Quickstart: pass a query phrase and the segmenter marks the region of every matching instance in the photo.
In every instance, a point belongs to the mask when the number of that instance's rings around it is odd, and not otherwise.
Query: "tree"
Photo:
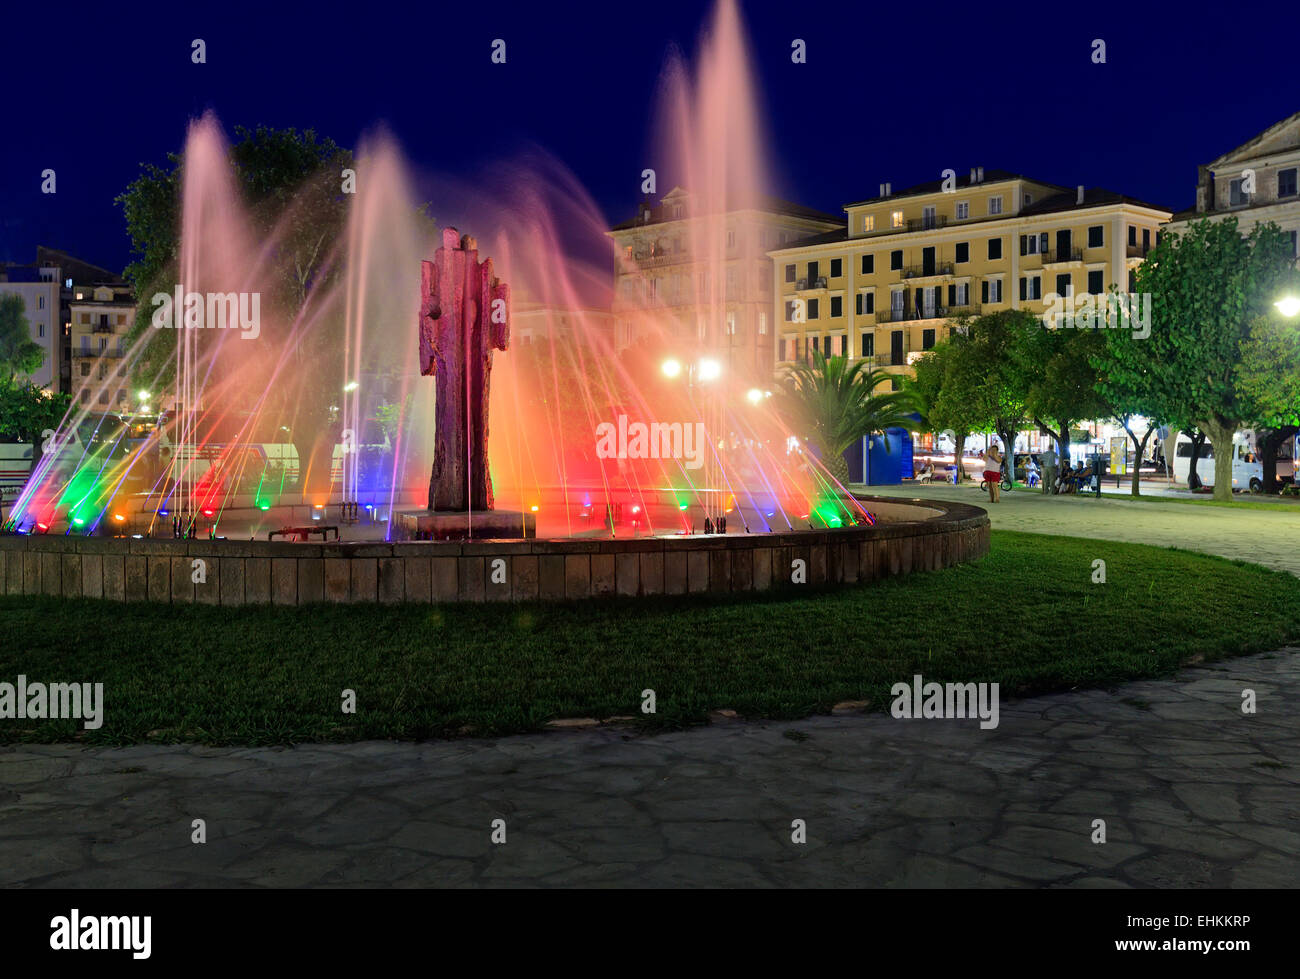
[[[1023,391],[1025,410],[1040,430],[1052,436],[1058,447],[1058,459],[1069,460],[1070,427],[1076,422],[1112,413],[1097,389],[1098,375],[1090,360],[1101,344],[1097,331],[1090,329],[1078,329],[1019,321],[1010,351],[1012,362],[1018,374],[1015,384]],[[1044,489],[1051,491],[1056,487],[1045,484]]]
[[[338,263],[328,260],[346,237],[349,198],[341,190],[340,171],[353,165],[352,153],[314,132],[260,126],[254,130],[238,126],[229,159],[254,228],[269,249],[264,257],[274,294],[262,297],[264,315],[269,308],[287,323],[296,322],[313,294],[324,296],[343,273]],[[153,307],[143,297],[172,290],[178,280],[184,160],[179,154],[169,154],[170,170],[149,164],[117,199],[124,212],[135,258],[124,273],[141,300],[132,338],[149,333],[151,337],[134,371],[138,382],[152,387],[172,384],[177,330],[150,330]],[[300,472],[329,475],[332,451],[339,434],[336,379],[342,378],[344,316],[333,308],[317,318],[311,330],[285,331],[284,347],[264,362],[285,364],[264,410],[278,410],[291,421],[291,437],[300,458]]]
[[[1014,449],[1016,433],[1024,427],[1027,417],[1025,398],[1025,378],[1020,368],[1015,351],[1025,332],[1032,329],[1042,329],[1041,320],[1029,311],[1007,310],[958,321],[958,332],[953,338],[959,353],[955,360],[950,382],[966,388],[983,427],[997,433],[1004,445],[1004,466],[1007,472],[1014,477]]]
[[[1241,349],[1241,360],[1236,367],[1236,379],[1239,390],[1254,406],[1254,422],[1257,427],[1257,444],[1263,469],[1264,492],[1276,492],[1276,461],[1279,446],[1300,428],[1300,327],[1270,311],[1251,322],[1248,336]]]
[[[20,385],[0,385],[0,437],[33,445],[31,471],[35,471],[42,457],[45,444],[45,432],[58,432],[72,400],[69,394],[53,394],[30,382]]]
[[[780,380],[773,398],[776,410],[796,435],[816,449],[831,476],[846,488],[851,478],[843,453],[865,437],[894,428],[913,430],[917,427],[913,395],[906,391],[892,391],[882,394],[873,393],[878,386],[889,383],[891,375],[883,370],[869,368],[866,361],[834,356],[828,359],[819,351],[814,351],[812,362],[789,365]]]
[[[21,296],[14,294],[0,295],[0,388],[12,387],[17,376],[34,374],[44,362],[45,354],[43,347],[30,338],[30,325],[25,314],[25,305]]]
[[[954,440],[954,457],[957,480],[966,478],[962,468],[962,457],[965,441],[981,422],[978,406],[969,387],[960,383],[952,376],[958,368],[956,364],[960,352],[950,338],[939,342],[914,362],[914,377],[905,380],[905,389],[912,393],[918,410],[933,432],[952,431]]]
[[[1194,426],[1208,434],[1214,449],[1216,500],[1232,500],[1233,433],[1255,414],[1250,398],[1240,390],[1236,370],[1252,321],[1270,308],[1280,285],[1292,276],[1294,259],[1289,240],[1274,224],[1258,226],[1245,238],[1238,231],[1236,219],[1194,222],[1184,234],[1166,233],[1135,274],[1137,296],[1150,304],[1149,330],[1109,329],[1097,365],[1103,376],[1101,391],[1113,404],[1126,403],[1137,412],[1184,429]]]

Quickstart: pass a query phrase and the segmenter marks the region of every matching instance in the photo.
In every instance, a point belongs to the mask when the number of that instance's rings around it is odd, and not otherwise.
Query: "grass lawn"
[[[975,564],[847,589],[763,598],[622,600],[569,605],[335,606],[227,609],[0,596],[0,682],[104,682],[105,722],[98,731],[83,731],[79,721],[0,720],[0,742],[78,740],[94,743],[194,740],[217,744],[438,737],[471,727],[477,735],[528,731],[555,717],[633,715],[651,727],[699,723],[712,708],[733,708],[745,716],[793,718],[826,711],[838,700],[866,700],[884,709],[892,684],[920,672],[928,681],[997,681],[1003,698],[1169,674],[1185,662],[1263,651],[1300,639],[1300,579],[1252,565],[1150,546],[994,531],[991,556]],[[641,691],[656,691],[658,714],[639,715]],[[356,690],[358,713],[341,713],[341,691]],[[1092,584],[1093,560],[1105,560],[1107,584]],[[996,630],[1006,639],[992,647],[986,637]]]

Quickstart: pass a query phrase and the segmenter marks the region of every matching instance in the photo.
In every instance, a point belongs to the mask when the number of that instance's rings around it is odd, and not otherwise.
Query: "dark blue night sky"
[[[97,6],[93,15],[41,4],[13,4],[3,15],[4,146],[0,167],[0,260],[31,262],[38,243],[60,248],[88,261],[118,270],[130,259],[123,220],[112,200],[148,161],[159,163],[182,143],[187,120],[211,107],[230,133],[236,124],[312,128],[346,146],[382,121],[396,134],[416,168],[472,178],[477,170],[536,143],[566,162],[614,223],[632,215],[642,168],[662,165],[651,144],[654,96],[669,45],[693,52],[709,11],[704,3],[625,2],[596,4],[422,3],[394,15],[385,4]],[[938,177],[941,169],[1002,168],[1066,185],[1102,186],[1179,211],[1193,203],[1196,168],[1300,108],[1293,26],[1279,8],[1244,8],[1239,21],[1184,5],[875,4],[804,1],[794,5],[742,4],[774,152],[775,194],[835,213],[890,180],[896,188]],[[453,105],[481,104],[488,111],[444,110],[439,102],[448,85],[461,87]],[[190,41],[199,36],[208,44],[208,64],[190,64]],[[490,43],[497,36],[508,41],[508,64],[490,63]],[[57,170],[58,194],[40,194],[40,172]],[[790,41],[807,41],[808,64],[791,64]],[[1107,41],[1107,64],[1090,62],[1092,39]]]

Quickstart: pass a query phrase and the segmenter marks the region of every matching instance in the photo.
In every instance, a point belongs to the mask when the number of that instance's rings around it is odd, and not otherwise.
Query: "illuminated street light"
[[[717,360],[707,358],[700,361],[697,370],[697,376],[702,381],[709,381],[716,380],[721,374],[722,370],[721,365]]]
[[[354,391],[359,387],[359,383],[357,381],[353,380],[344,385],[343,390],[345,392],[350,392]]]
[[[681,363],[675,359],[670,359],[664,361],[661,367],[663,374],[669,378],[675,378],[680,375],[682,368]]]
[[[1286,317],[1293,317],[1300,313],[1300,298],[1293,296],[1285,296],[1274,303],[1275,307]]]
[[[150,397],[149,392],[145,390],[141,390],[137,392],[138,401],[143,402],[147,402]]]
[[[746,396],[750,403],[756,405],[762,401],[764,397],[764,392],[756,388],[753,388],[748,391]]]

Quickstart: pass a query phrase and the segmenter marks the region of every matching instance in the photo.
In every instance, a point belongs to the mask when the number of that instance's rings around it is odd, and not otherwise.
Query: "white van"
[[[1263,468],[1256,445],[1255,433],[1252,429],[1234,433],[1233,446],[1232,485],[1234,490],[1247,490],[1253,494],[1263,490]],[[1190,472],[1192,440],[1185,434],[1180,432],[1177,437],[1173,461],[1174,480],[1186,485]],[[1197,474],[1203,486],[1213,487],[1215,479],[1215,463],[1212,443],[1207,439],[1203,442],[1197,461]],[[1279,449],[1276,467],[1276,477],[1279,482],[1293,481],[1295,472],[1294,461],[1290,453],[1292,443],[1288,439]]]

